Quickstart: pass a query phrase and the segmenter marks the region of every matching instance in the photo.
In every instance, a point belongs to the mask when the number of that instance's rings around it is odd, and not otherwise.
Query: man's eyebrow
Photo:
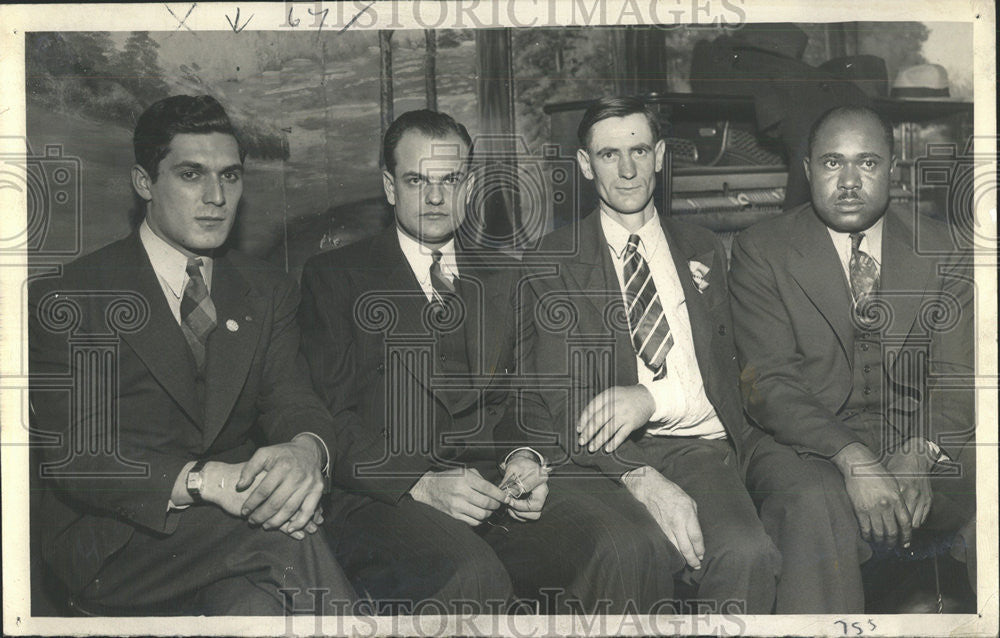
[[[182,161],[173,165],[171,168],[175,170],[182,169],[191,169],[203,172],[209,172],[209,169],[203,163],[192,161]],[[224,167],[219,171],[220,173],[235,172],[243,172],[244,168],[242,164],[237,163]]]
[[[862,152],[857,155],[858,157],[865,158],[871,158],[882,159],[881,155],[875,152]]]

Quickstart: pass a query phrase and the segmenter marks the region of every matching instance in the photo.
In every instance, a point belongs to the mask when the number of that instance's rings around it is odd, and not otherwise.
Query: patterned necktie
[[[629,238],[624,254],[623,277],[625,281],[625,292],[632,344],[636,352],[648,368],[655,373],[655,381],[666,376],[665,358],[673,344],[673,339],[669,325],[659,300],[650,270],[646,261],[637,251],[640,238],[634,233]]]
[[[216,325],[216,310],[212,301],[201,271],[202,260],[198,258],[189,258],[186,269],[189,279],[184,289],[181,304],[181,325],[182,331],[193,353],[199,374],[204,371],[205,363],[206,345],[208,337]]]
[[[849,263],[850,283],[855,302],[860,302],[878,288],[879,273],[875,260],[867,253],[859,249],[861,242],[865,235],[864,233],[851,233],[851,254]]]

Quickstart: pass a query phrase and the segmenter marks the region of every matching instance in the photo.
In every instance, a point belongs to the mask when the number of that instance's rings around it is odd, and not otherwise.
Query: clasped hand
[[[548,492],[547,473],[535,459],[516,455],[507,465],[501,485],[511,482],[520,492],[517,497],[508,494],[482,477],[478,471],[472,468],[457,468],[445,471],[425,473],[409,491],[414,500],[421,502],[471,526],[477,526],[486,520],[502,505],[507,505],[512,518],[519,521],[536,520],[540,515]]]

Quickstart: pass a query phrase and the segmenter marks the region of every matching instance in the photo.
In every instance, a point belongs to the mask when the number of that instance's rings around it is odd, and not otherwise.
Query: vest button
[[[443,354],[439,356],[439,360],[444,363],[447,359],[447,357]]]
[[[377,369],[376,369],[379,374],[383,374],[385,370],[385,366],[384,363],[380,363],[377,367]]]
[[[863,368],[863,371],[866,373],[870,373],[872,369],[871,366],[866,364]]]
[[[725,325],[720,325],[718,329],[718,333],[721,337],[722,336],[726,335],[727,330]]]
[[[870,395],[872,392],[872,388],[869,386],[865,386],[863,393],[866,395]]]
[[[869,344],[865,343],[862,343],[860,347],[861,347],[861,350],[867,352],[869,349]]]

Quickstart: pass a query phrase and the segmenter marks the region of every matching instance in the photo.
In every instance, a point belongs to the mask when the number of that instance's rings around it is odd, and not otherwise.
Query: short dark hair
[[[458,122],[448,114],[427,109],[407,111],[395,119],[388,128],[385,134],[383,142],[383,161],[386,169],[389,173],[393,173],[396,165],[395,150],[403,135],[410,130],[417,130],[432,138],[442,138],[452,134],[456,135],[466,144],[471,159],[472,140],[465,126]]]
[[[634,114],[641,114],[645,116],[653,133],[654,142],[659,141],[660,135],[660,126],[658,117],[644,101],[638,98],[626,96],[608,96],[600,99],[593,103],[585,112],[578,127],[577,134],[581,147],[586,148],[589,142],[589,135],[594,125],[602,120],[614,117],[624,117]]]
[[[806,156],[807,160],[811,155],[815,140],[821,127],[828,121],[837,116],[871,117],[878,123],[882,131],[883,137],[892,152],[894,145],[893,125],[885,116],[868,106],[856,105],[847,105],[834,107],[826,111],[817,118],[810,129],[807,143]]]
[[[237,141],[241,163],[245,158],[246,152],[224,108],[214,97],[207,95],[196,96],[176,95],[159,100],[146,109],[138,119],[133,136],[133,144],[136,163],[143,167],[153,181],[157,180],[159,164],[168,153],[171,141],[178,134],[193,133],[197,134],[220,133],[232,135]]]

